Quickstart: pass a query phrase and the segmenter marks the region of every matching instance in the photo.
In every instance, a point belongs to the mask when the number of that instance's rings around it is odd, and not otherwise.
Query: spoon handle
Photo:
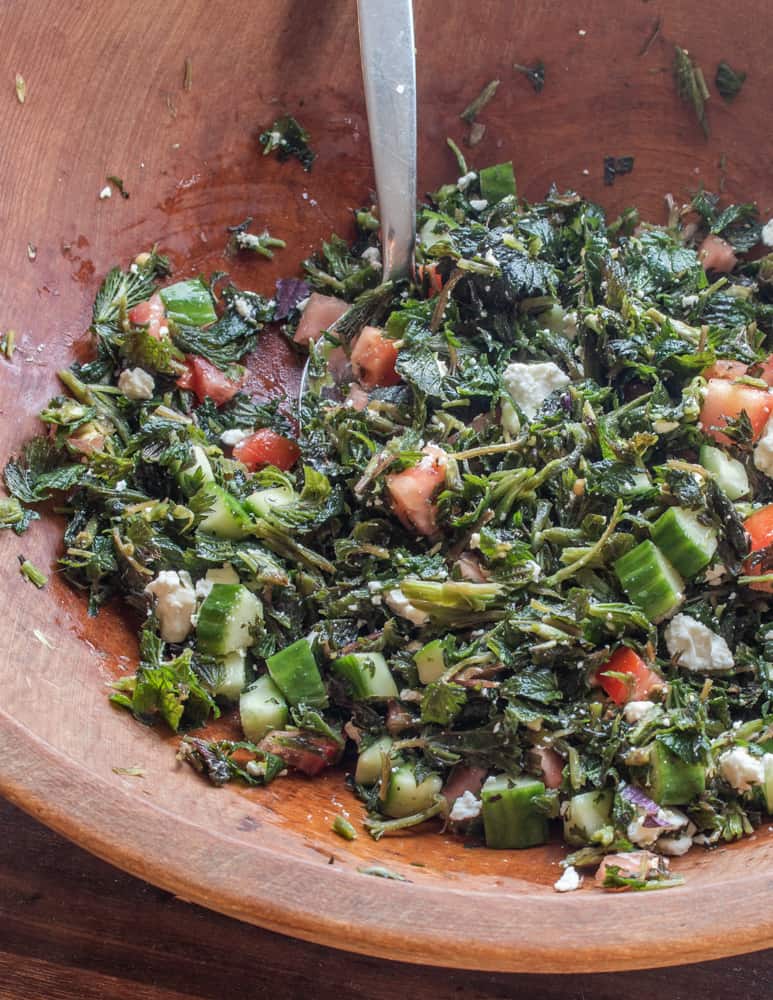
[[[358,12],[361,61],[382,234],[383,278],[388,280],[408,275],[412,269],[415,233],[416,177],[416,94],[415,49],[412,0],[358,0]]]

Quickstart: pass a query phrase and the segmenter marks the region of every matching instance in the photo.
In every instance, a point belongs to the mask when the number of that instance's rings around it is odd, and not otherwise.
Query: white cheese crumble
[[[711,672],[729,670],[734,667],[734,660],[726,640],[691,616],[684,614],[677,614],[669,623],[664,632],[666,644],[670,655],[675,658],[680,666],[695,672]]]
[[[573,866],[568,866],[558,880],[554,884],[554,888],[557,892],[561,893],[573,891],[579,889],[582,883],[582,878]]]
[[[762,758],[754,758],[745,748],[737,747],[723,753],[719,759],[719,773],[735,790],[743,792],[747,791],[754,785],[763,783],[764,777],[764,766]]]
[[[100,191],[99,196],[100,200],[104,200],[112,197],[112,191],[111,186],[107,185]]]
[[[769,418],[757,443],[754,449],[753,456],[754,464],[756,468],[767,476],[773,479],[773,417]]]
[[[761,231],[761,240],[767,247],[773,247],[773,217],[764,225]]]
[[[705,582],[710,586],[719,586],[721,583],[727,572],[726,566],[722,563],[718,563],[706,569],[705,574]]]
[[[691,849],[693,842],[693,836],[689,833],[684,833],[677,837],[663,837],[658,840],[657,847],[659,853],[670,856],[680,856],[686,853]]]
[[[639,811],[636,818],[628,825],[626,833],[629,840],[636,845],[647,848],[656,842],[660,845],[660,839],[663,835],[681,830],[689,825],[689,818],[679,810],[660,808],[654,818],[658,825],[646,826],[647,815],[643,809]]]
[[[466,790],[456,799],[449,815],[449,820],[453,822],[461,822],[475,818],[480,815],[482,805],[480,800],[470,791]]]
[[[382,268],[382,262],[379,248],[374,246],[369,246],[361,253],[361,258],[367,262],[373,269],[378,270]]]
[[[553,362],[524,363],[513,362],[504,369],[503,382],[506,390],[511,398],[530,419],[534,417],[542,404],[555,390],[562,388],[570,383],[569,377]]]
[[[626,722],[633,725],[639,722],[649,711],[655,707],[654,702],[647,700],[641,700],[639,701],[629,701],[625,706],[623,713]]]
[[[145,588],[145,592],[156,597],[156,611],[159,621],[161,637],[166,642],[182,642],[190,632],[192,625],[192,619],[196,606],[196,596],[189,573],[182,571],[164,570]]]
[[[239,444],[243,441],[250,437],[253,433],[252,429],[238,428],[225,430],[221,435],[220,439],[223,444],[232,447]]]
[[[470,199],[469,201],[470,205],[474,210],[479,212],[485,210],[488,206],[488,201],[485,199]]]
[[[464,191],[472,183],[476,180],[478,175],[475,171],[471,171],[458,178],[456,187],[461,191]]]
[[[429,616],[414,606],[405,596],[400,588],[395,588],[385,593],[384,598],[390,609],[400,616],[418,626],[424,625],[429,620]]]
[[[146,400],[152,398],[155,387],[154,379],[148,372],[138,367],[131,369],[126,369],[120,373],[118,381],[118,389],[128,398],[134,400]]]

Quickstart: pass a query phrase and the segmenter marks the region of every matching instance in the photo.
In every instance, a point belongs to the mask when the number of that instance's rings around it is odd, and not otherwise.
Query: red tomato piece
[[[723,359],[715,361],[715,363],[704,370],[702,374],[705,379],[737,379],[747,374],[749,366],[742,362],[734,360],[728,360]]]
[[[465,791],[471,791],[475,796],[479,795],[482,785],[488,773],[487,768],[473,765],[457,764],[452,770],[443,788],[442,794],[448,803],[450,809],[454,803]]]
[[[131,323],[148,327],[148,333],[156,339],[168,336],[168,327],[166,323],[165,308],[159,293],[154,293],[150,299],[139,303],[128,311],[128,317]]]
[[[560,787],[563,779],[563,774],[564,760],[557,751],[552,748],[544,747],[537,747],[533,749],[538,756],[542,772],[544,784],[548,788],[554,789]]]
[[[230,400],[240,389],[242,381],[232,381],[218,368],[205,358],[195,355],[187,355],[185,361],[188,371],[182,374],[177,380],[178,387],[192,390],[200,402],[210,397],[218,407]]]
[[[716,234],[709,234],[703,241],[698,251],[699,260],[706,271],[712,271],[720,273],[729,273],[737,265],[737,258],[731,245]]]
[[[386,483],[395,514],[406,527],[426,536],[432,535],[436,530],[436,505],[432,502],[434,495],[445,480],[447,457],[443,450],[433,445],[427,445],[423,450],[424,456],[418,464],[399,473],[387,476]]]
[[[421,265],[417,268],[417,273],[420,280],[427,279],[429,287],[428,290],[428,297],[432,298],[442,290],[443,286],[443,282],[438,270],[437,265],[433,263]]]
[[[99,427],[92,423],[87,423],[81,427],[73,434],[67,438],[67,443],[70,448],[85,456],[89,456],[95,453],[103,450],[106,438],[105,434]]]
[[[348,303],[336,297],[313,292],[309,297],[294,335],[294,341],[299,344],[307,344],[311,341],[317,341],[324,331],[334,324],[349,308]]]
[[[773,409],[773,392],[747,385],[733,382],[726,378],[711,378],[708,383],[706,393],[700,415],[700,422],[705,433],[721,443],[730,444],[730,439],[719,429],[726,425],[728,419],[738,417],[741,412],[745,410],[751,422],[754,441],[760,436]]]
[[[654,689],[662,686],[662,678],[647,666],[640,656],[633,650],[623,646],[616,650],[596,677],[596,681],[615,704],[622,705],[630,701],[645,700]],[[631,676],[630,683],[617,677],[607,675],[607,671]]]
[[[744,523],[745,528],[750,537],[750,549],[752,553],[758,552],[773,545],[773,503],[756,511],[748,517]],[[744,565],[744,574],[749,575],[760,575],[768,570],[763,570],[762,565],[749,558]],[[773,593],[773,582],[763,582],[750,584],[751,589]]]
[[[355,340],[351,355],[352,368],[355,376],[364,387],[369,389],[381,386],[390,386],[398,384],[402,379],[395,369],[398,353],[391,338],[385,336],[381,329],[365,325]]]
[[[233,457],[243,463],[251,471],[263,466],[272,465],[284,471],[289,470],[297,461],[300,456],[300,449],[296,443],[268,428],[262,428],[236,445],[233,450]]]
[[[759,377],[763,379],[768,385],[773,387],[773,353],[763,362]]]
[[[310,776],[315,776],[326,767],[336,763],[341,754],[342,748],[334,739],[304,731],[272,731],[259,742],[259,748],[283,759],[288,766]]]

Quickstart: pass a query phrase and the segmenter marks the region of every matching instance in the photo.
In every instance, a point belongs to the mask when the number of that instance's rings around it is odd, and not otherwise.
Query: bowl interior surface
[[[29,811],[105,858],[190,899],[256,923],[323,943],[410,961],[520,971],[606,970],[686,962],[763,947],[773,940],[770,904],[773,838],[767,825],[741,844],[691,854],[674,865],[688,880],[678,891],[619,896],[587,890],[561,897],[551,890],[563,851],[557,844],[520,853],[472,850],[433,829],[375,843],[363,835],[348,845],[329,829],[336,813],[362,814],[337,772],[317,781],[283,780],[264,790],[215,789],[175,763],[175,739],[139,725],[107,704],[106,682],[134,669],[136,646],[132,622],[113,607],[89,620],[84,601],[55,575],[62,521],[49,514],[24,536],[0,535],[0,593],[7,618],[0,640],[0,790]],[[234,0],[221,6],[202,0],[133,3],[5,3],[0,104],[6,140],[0,147],[0,243],[5,274],[0,328],[16,330],[19,348],[11,364],[0,359],[0,456],[4,462],[37,427],[35,415],[57,388],[56,369],[88,349],[87,329],[94,293],[107,269],[158,242],[180,276],[227,269],[238,284],[267,293],[330,233],[351,234],[351,209],[369,202],[373,185],[353,1]],[[473,149],[462,146],[473,167],[512,158],[522,195],[540,199],[552,183],[588,194],[614,215],[633,203],[652,221],[664,221],[663,194],[683,200],[701,184],[734,200],[757,200],[764,220],[773,215],[772,128],[765,95],[773,85],[770,23],[764,0],[717,4],[707,19],[696,4],[617,3],[481,0],[473,6],[453,0],[441,14],[425,0],[416,0],[420,192],[457,176],[444,140],[467,134],[458,112],[494,77],[502,84],[482,116],[486,137]],[[711,81],[720,58],[749,71],[749,81],[733,105],[711,96],[709,140],[677,96],[671,70],[675,42],[689,49]],[[286,110],[310,129],[318,156],[311,172],[260,155],[257,132]],[[298,362],[280,337],[269,331],[250,363],[253,391],[267,396],[296,391]],[[225,258],[226,228],[249,216],[288,242],[272,261]],[[14,569],[19,552],[53,574],[42,593],[25,583]],[[635,156],[633,173],[603,186],[604,156]],[[538,95],[512,64],[540,60],[546,64],[545,89]],[[99,199],[108,174],[122,176],[129,198]],[[383,866],[409,882],[367,877],[359,868]],[[27,101],[19,105],[12,86],[16,72],[27,80]],[[185,58],[191,59],[192,85],[182,88]],[[141,778],[115,772],[135,765],[144,770]]]

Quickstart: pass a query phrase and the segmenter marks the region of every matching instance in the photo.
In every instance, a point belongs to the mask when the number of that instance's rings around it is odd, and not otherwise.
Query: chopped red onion
[[[308,297],[311,291],[310,287],[304,280],[297,278],[283,278],[276,281],[276,304],[274,316],[276,320],[281,320],[286,318],[299,302]]]

